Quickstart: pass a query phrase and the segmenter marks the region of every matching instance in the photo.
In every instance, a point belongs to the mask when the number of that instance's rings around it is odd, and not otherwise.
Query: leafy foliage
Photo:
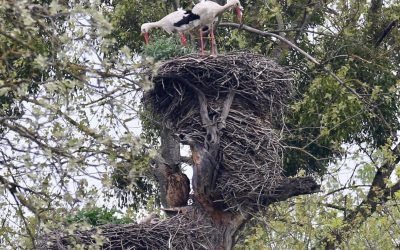
[[[22,30],[19,38],[3,34],[0,37],[0,54],[2,55],[0,59],[0,81],[3,85],[0,91],[0,111],[2,116],[17,117],[21,116],[23,111],[16,96],[21,94],[17,93],[18,87],[22,85],[26,90],[27,94],[32,94],[37,92],[41,82],[45,81],[49,73],[49,68],[45,67],[41,64],[41,60],[47,55],[51,53],[47,41],[48,37],[44,29],[35,22],[31,28]],[[25,23],[33,22],[33,19],[22,20],[18,17],[20,14],[12,8],[12,5],[5,5],[0,11],[0,15],[1,23],[4,29],[14,30],[25,26]],[[43,36],[30,36],[34,32],[38,32]],[[0,134],[5,128],[0,125]],[[25,41],[30,43],[28,48]]]
[[[112,171],[111,175],[113,190],[109,195],[112,197],[116,196],[118,199],[120,207],[132,207],[135,211],[148,205],[149,201],[156,200],[155,206],[160,206],[158,195],[158,190],[148,170],[149,162],[151,160],[149,155],[143,153],[142,155],[138,155],[132,160],[132,165],[128,164],[120,165]]]
[[[96,208],[87,209],[79,211],[76,215],[72,216],[68,216],[66,219],[66,222],[71,224],[74,223],[87,223],[92,226],[97,226],[107,224],[126,224],[135,222],[132,219],[128,218],[119,218],[115,215],[119,212],[115,209],[109,209],[105,208],[95,207]]]
[[[139,113],[141,122],[143,129],[143,133],[141,134],[142,138],[146,141],[146,143],[152,146],[157,148],[159,146],[160,130],[161,129],[159,125],[155,122],[154,122],[153,118],[155,115],[153,111],[153,107],[152,106],[148,104],[145,108],[143,104],[140,107],[140,111]]]
[[[193,53],[195,51],[194,48],[188,45],[187,47],[181,45],[178,41],[178,40],[173,37],[167,37],[163,36],[158,38],[155,42],[150,45],[145,47],[143,51],[143,55],[147,57],[152,57],[155,61],[164,60],[172,58],[181,56],[187,54]]]
[[[10,1],[2,1],[0,8],[0,125],[2,132],[0,139],[0,209],[2,228],[0,232],[0,246],[12,246],[16,248],[31,249],[35,247],[35,242],[45,224],[51,228],[58,228],[68,214],[81,205],[94,204],[100,200],[107,202],[106,194],[111,188],[111,182],[106,174],[121,163],[122,159],[128,162],[136,153],[139,140],[131,120],[137,113],[137,91],[146,84],[137,84],[140,74],[133,76],[138,67],[127,49],[118,52],[119,58],[115,58],[111,61],[104,58],[112,39],[106,39],[111,27],[99,11],[98,6],[89,3],[85,5],[51,1]]]

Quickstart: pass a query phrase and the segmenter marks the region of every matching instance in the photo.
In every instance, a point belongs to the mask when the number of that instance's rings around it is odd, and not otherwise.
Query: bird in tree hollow
[[[215,55],[216,53],[214,33],[214,29],[213,25],[217,17],[227,10],[235,7],[237,17],[240,23],[242,23],[242,14],[241,10],[242,8],[239,0],[227,0],[226,4],[222,6],[212,1],[202,0],[201,2],[195,5],[192,9],[192,15],[197,15],[201,19],[193,21],[196,27],[200,26],[200,40],[201,54],[204,54],[203,31],[203,27],[206,26],[210,27],[211,37],[211,47],[212,45],[211,53]]]
[[[178,173],[170,174],[167,178],[166,200],[169,207],[179,207],[186,206],[189,198],[190,188],[190,182],[187,176],[181,172]]]
[[[194,21],[201,19],[198,15],[193,14],[190,10],[184,10],[180,8],[178,10],[171,13],[159,20],[160,21],[146,23],[142,24],[141,28],[141,32],[143,33],[145,41],[148,46],[149,42],[149,38],[148,33],[151,29],[156,28],[161,28],[165,30],[168,34],[175,33],[179,33],[181,39],[181,43],[186,47],[186,38],[184,32],[188,31],[196,27],[197,22]]]
[[[186,206],[189,198],[190,188],[190,182],[188,178],[181,170],[179,165],[175,165],[171,166],[160,156],[155,156],[151,163],[151,165],[154,174],[159,184],[161,196],[162,205],[166,208],[170,208]]]

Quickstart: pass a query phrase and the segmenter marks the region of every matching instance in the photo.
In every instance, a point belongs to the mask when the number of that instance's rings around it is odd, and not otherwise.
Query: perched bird
[[[171,13],[164,17],[160,20],[155,22],[151,22],[142,24],[141,28],[141,32],[143,33],[146,44],[149,44],[149,38],[148,33],[151,29],[156,28],[161,28],[165,30],[168,34],[175,33],[179,33],[181,39],[181,43],[186,46],[186,40],[184,32],[193,29],[198,22],[197,22],[200,18],[198,15],[194,14],[189,10],[184,10],[180,8],[176,11]]]
[[[174,173],[169,175],[167,178],[166,198],[168,206],[171,207],[179,207],[186,206],[189,198],[190,188],[190,181],[186,175],[181,172],[177,172],[179,173]]]
[[[201,2],[195,5],[192,9],[192,15],[197,15],[201,19],[192,21],[196,27],[200,26],[200,41],[201,53],[204,54],[203,35],[203,26],[209,26],[210,28],[211,36],[212,54],[216,55],[214,33],[213,29],[213,25],[217,17],[227,10],[235,7],[237,16],[240,23],[242,22],[242,18],[241,5],[239,0],[227,0],[226,4],[222,6],[212,1],[202,0]]]
[[[164,159],[160,156],[155,156],[151,163],[153,170],[154,175],[157,180],[159,184],[161,196],[161,201],[164,208],[170,208],[186,206],[189,199],[190,187],[190,182],[188,178],[181,170],[179,166],[169,166]]]

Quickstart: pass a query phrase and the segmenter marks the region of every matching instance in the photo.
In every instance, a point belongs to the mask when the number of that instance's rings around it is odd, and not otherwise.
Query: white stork
[[[200,16],[200,21],[195,20],[195,26],[200,26],[200,39],[201,53],[204,54],[203,39],[202,33],[203,35],[202,27],[209,26],[211,30],[211,39],[212,51],[211,53],[215,55],[216,53],[214,45],[215,41],[214,37],[213,24],[217,17],[225,11],[234,7],[236,8],[236,13],[239,21],[241,24],[242,20],[241,5],[239,0],[227,0],[226,4],[222,6],[217,3],[210,1],[202,0],[201,2],[195,5],[192,9],[192,14]]]
[[[145,41],[148,46],[149,40],[148,33],[151,29],[156,28],[163,28],[166,32],[170,34],[174,32],[179,34],[181,39],[181,43],[186,46],[186,39],[183,33],[184,32],[194,28],[198,22],[200,18],[198,15],[194,15],[190,10],[184,10],[180,8],[178,10],[169,14],[158,21],[146,23],[142,24],[141,28],[141,32],[143,33]]]

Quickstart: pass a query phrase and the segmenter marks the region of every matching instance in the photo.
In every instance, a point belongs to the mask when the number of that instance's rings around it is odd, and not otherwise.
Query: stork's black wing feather
[[[175,27],[181,27],[181,26],[189,24],[189,23],[194,21],[200,19],[200,16],[196,14],[192,13],[192,11],[190,10],[186,10],[185,16],[179,21],[175,23],[174,24]]]

